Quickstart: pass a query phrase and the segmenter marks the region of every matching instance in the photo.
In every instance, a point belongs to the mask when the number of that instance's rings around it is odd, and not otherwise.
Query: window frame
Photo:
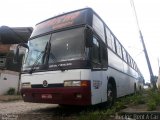
[[[96,69],[100,70],[101,68],[101,70],[105,69],[106,71],[108,64],[108,59],[107,52],[107,48],[106,44],[102,42],[100,38],[96,35],[94,33],[93,38],[94,40],[98,40],[97,41],[96,45],[98,42],[99,49],[98,47],[99,58],[98,62],[94,62],[93,59],[93,51],[94,43],[93,41],[93,45],[91,49],[91,57],[92,65],[92,69]],[[104,60],[103,58],[103,54],[105,54]]]
[[[115,38],[112,34],[110,30],[106,27],[105,26],[106,39],[108,47],[110,48],[115,52],[116,52],[115,39]]]
[[[102,20],[95,14],[93,14],[93,19],[92,26],[94,30],[94,32],[95,30],[97,34],[101,39],[105,44],[105,35],[104,24]]]
[[[93,45],[91,49],[91,59],[94,64],[100,64],[102,62],[100,61],[100,44],[99,41],[97,39],[94,34],[92,40],[93,40]],[[98,52],[97,53],[99,53],[98,55],[96,55],[98,58],[97,59],[98,61],[94,60],[95,58],[92,57],[96,57],[92,55],[95,55],[95,53],[93,53],[94,52],[94,49],[95,47],[98,47]],[[96,43],[94,44],[94,40],[96,40]],[[97,44],[98,44],[98,45]],[[96,46],[97,45],[97,46]],[[97,48],[96,48],[97,49]]]
[[[122,58],[122,46],[118,40],[116,40],[116,52],[119,57]]]
[[[124,48],[123,46],[122,49],[123,59],[127,64],[127,53],[125,49]]]

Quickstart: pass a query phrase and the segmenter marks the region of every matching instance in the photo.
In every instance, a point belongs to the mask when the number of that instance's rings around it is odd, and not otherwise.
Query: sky
[[[99,15],[109,27],[136,62],[145,79],[146,82],[149,82],[150,77],[147,65],[142,46],[137,25],[136,22],[134,13],[131,4],[130,0],[2,0],[0,6],[0,26],[5,25],[11,27],[34,27],[38,23],[44,20],[59,14],[63,13],[82,8],[89,7],[93,8],[95,12],[99,14]],[[160,0],[134,0],[134,3],[136,10],[139,23],[140,29],[142,33],[146,46],[150,60],[154,75],[158,75],[158,59],[160,59],[160,14],[159,15],[160,7]]]

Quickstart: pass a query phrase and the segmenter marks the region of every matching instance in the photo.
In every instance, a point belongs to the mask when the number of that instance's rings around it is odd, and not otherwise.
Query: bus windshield
[[[84,32],[83,28],[75,28],[77,29],[73,29],[60,32],[52,34],[51,41],[50,40],[51,45],[50,56],[49,63],[52,63],[53,62],[52,57],[53,54],[57,60],[57,62],[72,60],[81,59],[83,57],[84,49]]]
[[[41,62],[43,61],[41,56],[42,56],[44,55],[40,55],[44,53],[43,51],[45,50],[46,45],[50,38],[50,35],[46,35],[46,36],[39,37],[29,41],[28,43],[29,47],[29,52],[27,56],[27,58],[25,62],[24,67],[31,66],[37,61],[37,58],[38,60],[38,63],[36,64],[40,65],[44,64]],[[39,60],[38,57],[39,57],[40,57]]]
[[[74,28],[76,29],[67,30],[59,32],[44,36],[40,37],[34,39],[29,41],[29,46],[30,50],[29,51],[28,56],[25,63],[24,68],[33,66],[37,60],[37,58],[38,58],[38,61],[36,66],[39,66],[44,64],[44,55],[41,55],[46,48],[46,45],[49,41],[50,45],[50,52],[48,52],[49,56],[49,58],[47,62],[50,64],[57,64],[54,62],[58,62],[69,61],[74,60],[83,59],[84,49],[84,28]],[[55,60],[52,59],[57,59]],[[40,57],[39,59],[38,57]]]

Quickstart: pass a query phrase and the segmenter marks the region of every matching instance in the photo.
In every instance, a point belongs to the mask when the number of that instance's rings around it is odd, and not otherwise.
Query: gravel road
[[[60,119],[61,117],[61,115],[57,115],[54,113],[56,113],[55,111],[61,108],[58,105],[54,104],[47,104],[31,103],[23,102],[21,99],[20,101],[4,102],[0,102],[0,120],[53,120]]]
[[[79,109],[72,107],[62,107],[56,104],[49,104],[31,103],[24,102],[21,100],[17,101],[3,102],[0,102],[0,120],[77,120],[77,116],[76,115],[81,112],[83,112],[84,109],[78,108]]]
[[[24,102],[20,100],[21,101],[6,102],[0,102],[0,114],[15,114],[28,113],[32,111],[33,114],[34,112],[34,111],[46,109],[53,108],[57,107],[59,105],[51,104],[46,104],[30,103]]]

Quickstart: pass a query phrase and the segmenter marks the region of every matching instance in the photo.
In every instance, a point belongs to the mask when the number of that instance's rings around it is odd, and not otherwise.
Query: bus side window
[[[102,68],[106,68],[107,66],[108,61],[107,54],[107,50],[105,46],[105,45],[100,44],[100,50],[101,58],[101,62]]]
[[[132,64],[130,55],[128,55],[128,63],[132,68]]]
[[[126,63],[127,61],[127,56],[126,52],[124,48],[122,48],[123,58]]]
[[[122,52],[121,49],[122,51],[120,43],[117,41],[116,40],[116,45],[118,57],[119,55],[122,59]]]
[[[93,68],[102,68],[100,69],[104,68],[107,68],[108,59],[107,56],[107,50],[106,46],[103,42],[99,42],[97,37],[93,37],[93,44],[91,54],[92,58],[91,56],[92,60],[93,64],[92,63]]]
[[[107,27],[106,29],[106,33],[107,43],[110,48],[115,52],[115,43],[113,35],[111,33]]]
[[[98,41],[94,36],[93,39],[93,45],[91,54],[92,58],[92,61],[97,64],[98,63],[100,63],[100,46]]]

